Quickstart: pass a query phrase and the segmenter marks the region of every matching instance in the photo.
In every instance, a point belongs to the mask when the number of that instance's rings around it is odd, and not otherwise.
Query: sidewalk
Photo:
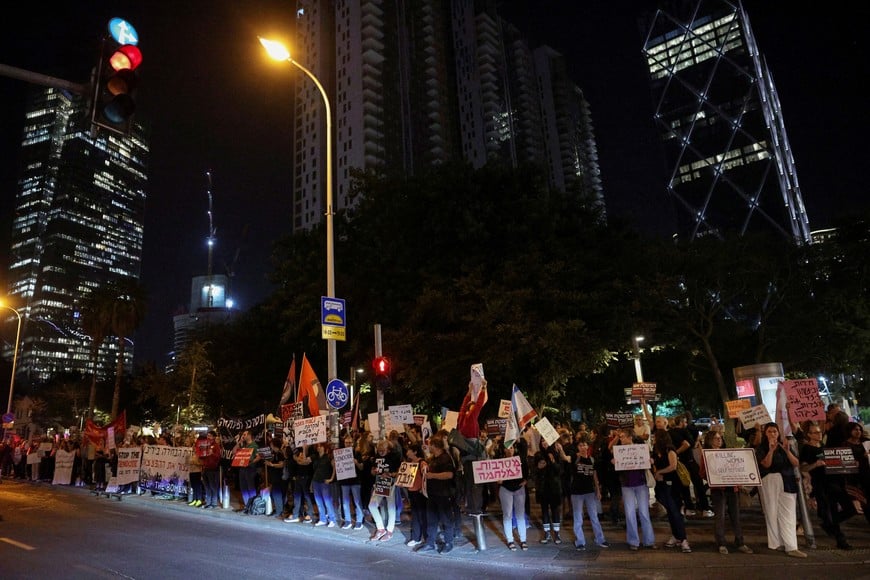
[[[714,542],[712,518],[687,517],[687,534],[694,552],[687,554],[663,546],[671,535],[665,517],[652,517],[658,550],[629,551],[622,525],[603,524],[606,537],[611,547],[605,550],[594,546],[588,521],[584,522],[588,550],[580,553],[574,549],[573,523],[570,518],[562,519],[562,545],[538,543],[542,535],[537,503],[532,501],[532,526],[528,531],[529,551],[508,551],[503,538],[499,504],[492,505],[484,518],[486,551],[479,550],[474,531],[474,517],[463,517],[462,538],[456,540],[454,551],[443,555],[433,552],[419,554],[420,558],[445,558],[483,562],[488,566],[520,568],[556,576],[585,573],[606,577],[642,576],[676,578],[764,577],[817,578],[821,575],[848,574],[850,578],[870,578],[870,568],[862,568],[870,563],[870,524],[861,516],[855,516],[842,527],[854,549],[847,551],[836,549],[834,540],[826,536],[818,526],[815,516],[811,517],[816,533],[815,548],[809,548],[806,536],[798,535],[799,548],[809,556],[805,559],[796,559],[768,549],[763,516],[757,502],[741,511],[745,541],[756,553],[744,555],[733,550],[727,555],[720,555]],[[122,501],[145,502],[157,508],[187,511],[202,517],[235,519],[246,525],[267,526],[280,533],[321,537],[327,534],[331,539],[369,545],[374,549],[405,553],[414,551],[403,544],[410,538],[410,516],[406,511],[390,542],[369,542],[374,526],[367,520],[365,529],[358,531],[313,526],[309,523],[286,523],[274,516],[251,516],[229,509],[204,510],[190,507],[182,500],[162,500],[147,494],[124,496]],[[734,540],[726,524],[726,538]]]

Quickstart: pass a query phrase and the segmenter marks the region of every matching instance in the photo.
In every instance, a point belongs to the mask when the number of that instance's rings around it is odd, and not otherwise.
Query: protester
[[[374,541],[388,541],[392,539],[395,526],[396,511],[395,496],[395,479],[401,463],[401,458],[387,439],[383,439],[377,442],[376,449],[377,455],[374,460],[374,464],[372,468],[372,474],[376,477],[380,476],[382,483],[388,477],[388,489],[385,496],[377,495],[373,492],[369,505],[369,509],[376,525],[376,530],[370,539]],[[381,512],[381,504],[386,504],[386,515]],[[377,478],[374,485],[378,486]]]
[[[713,517],[706,494],[707,488],[699,474],[699,467],[694,457],[695,437],[688,423],[689,413],[675,417],[674,421],[675,427],[669,431],[678,459],[685,465],[689,473],[695,494],[694,501],[692,495],[692,489],[688,486],[680,486],[681,498],[685,507],[685,516],[691,516],[696,514],[696,507],[704,517]],[[678,505],[680,498],[676,498]]]
[[[520,460],[522,478],[498,480],[499,488],[498,492],[502,513],[502,519],[503,529],[508,549],[515,552],[518,548],[514,540],[513,528],[516,527],[521,550],[528,550],[526,517],[525,508],[527,468],[525,461]],[[503,442],[496,451],[496,458],[508,458],[516,456],[517,451],[516,444],[510,447],[504,447]]]
[[[848,436],[843,446],[851,449],[854,457],[858,464],[858,473],[847,478],[848,483],[854,488],[866,520],[870,522],[870,487],[870,462],[868,462],[868,452],[863,443],[868,440],[864,433],[863,427],[859,423],[853,422],[849,422],[847,429]]]
[[[634,470],[622,470],[617,472],[621,485],[621,495],[623,500],[626,526],[626,539],[630,550],[638,550],[642,539],[644,548],[657,549],[655,538],[649,512],[649,489],[647,481],[647,469],[638,469]],[[643,441],[634,437],[633,428],[624,428],[618,431],[618,445],[643,444]],[[640,522],[642,538],[638,535],[638,518]]]
[[[363,522],[365,514],[362,501],[361,490],[361,473],[364,466],[363,459],[358,447],[354,448],[354,438],[349,432],[342,437],[343,447],[353,449],[353,459],[356,476],[339,480],[340,489],[341,489],[343,521],[342,529],[352,529],[359,530],[363,529]],[[356,523],[355,527],[351,511],[351,500],[355,507]]]
[[[824,452],[825,447],[822,443],[822,427],[811,422],[804,429],[808,439],[799,452],[800,470],[808,477],[810,486],[810,498],[815,502],[817,514],[821,521],[821,526],[825,533],[835,538],[838,548],[845,550],[853,549],[840,527],[841,523],[856,513],[854,505],[846,491],[844,478],[840,476],[831,476],[827,474]]]
[[[428,466],[423,458],[422,447],[416,443],[409,443],[405,449],[405,458],[408,463],[418,465],[415,478],[407,490],[411,511],[411,537],[405,544],[410,547],[415,547],[422,544],[427,527],[427,499],[423,492],[424,474]]]
[[[269,491],[273,509],[273,516],[279,518],[283,518],[284,506],[286,502],[286,496],[287,482],[283,479],[285,462],[285,456],[283,434],[277,433],[270,438],[269,444],[272,458],[265,462],[269,487]]]
[[[655,493],[658,503],[663,506],[666,511],[672,535],[665,546],[670,547],[680,546],[683,553],[691,553],[691,548],[687,538],[684,520],[677,507],[682,485],[676,473],[678,458],[668,431],[656,431],[653,449],[654,476],[656,481]]]
[[[739,489],[735,486],[725,486],[723,487],[711,487],[710,490],[715,514],[714,525],[714,534],[719,553],[724,555],[728,554],[725,537],[725,519],[726,507],[735,539],[735,546],[738,551],[749,554],[754,552],[745,544],[741,524],[739,504]],[[725,447],[723,435],[717,430],[711,428],[704,436],[703,449],[721,449]],[[700,476],[706,478],[706,462],[702,452],[699,468]]]
[[[198,439],[191,434],[185,441],[186,447],[190,447],[192,451],[189,461],[189,483],[192,494],[192,500],[187,504],[192,507],[199,507],[203,505],[204,494],[204,490],[202,478],[202,464],[198,455],[196,452]],[[200,436],[204,439],[206,437]]]
[[[457,421],[457,430],[466,441],[465,445],[460,447],[464,475],[466,508],[468,514],[478,514],[483,512],[482,487],[474,482],[473,471],[471,462],[486,459],[484,447],[479,441],[480,435],[479,415],[488,399],[487,382],[483,378],[475,398],[475,385],[469,381],[468,390],[459,409]]]
[[[764,425],[762,441],[756,451],[762,479],[760,494],[767,528],[768,546],[771,550],[785,551],[788,556],[799,558],[807,558],[806,554],[798,549],[796,533],[796,497],[798,487],[793,468],[799,465],[799,460],[791,451],[788,441],[781,439],[779,429],[776,423],[771,422]]]
[[[335,479],[335,468],[331,445],[325,442],[317,443],[311,456],[313,464],[312,481],[315,502],[317,506],[319,518],[314,526],[326,526],[333,528],[337,526],[337,521],[332,494],[332,484]]]
[[[206,509],[211,509],[216,508],[219,504],[220,493],[219,484],[219,468],[221,456],[221,448],[220,444],[217,440],[217,435],[214,430],[210,430],[207,434],[204,442],[198,440],[197,449],[197,454],[202,465],[202,474],[205,491],[205,499],[202,507]]]
[[[258,453],[258,446],[249,430],[243,431],[239,442],[236,446],[236,452],[241,449],[251,449],[250,460],[246,466],[239,467],[239,486],[243,503],[242,508],[237,511],[242,511],[248,504],[249,500],[258,494],[257,479],[260,466],[263,460],[262,456]]]
[[[292,457],[294,466],[293,480],[294,484],[293,496],[294,500],[293,512],[291,516],[283,520],[288,523],[312,522],[314,500],[311,493],[311,479],[313,471],[312,460],[309,456],[308,445],[303,445],[294,452]]]
[[[555,544],[562,544],[560,535],[562,495],[561,484],[561,478],[563,455],[560,444],[556,442],[552,447],[542,437],[541,444],[541,449],[535,457],[534,462],[536,469],[536,485],[535,494],[542,511],[543,535],[540,542],[546,544],[552,540]]]
[[[609,499],[609,517],[611,522],[614,526],[619,524],[619,511],[621,488],[620,478],[614,468],[612,448],[618,441],[618,434],[616,430],[612,430],[607,424],[601,424],[595,432],[596,436],[592,444],[591,455],[594,461],[594,467],[600,485],[602,489],[602,497],[606,494]],[[599,499],[598,504],[598,514],[603,516],[603,507]]]
[[[454,461],[448,453],[446,440],[440,435],[434,435],[430,440],[429,446],[432,456],[427,460],[428,468],[425,473],[426,487],[428,495],[427,508],[427,529],[425,542],[417,548],[418,552],[436,551],[436,540],[438,535],[439,527],[443,527],[444,539],[444,544],[441,550],[442,555],[448,553],[453,549],[454,536],[452,504],[454,500],[455,486],[454,480],[456,468]]]
[[[602,548],[609,548],[609,544],[606,540],[598,516],[598,503],[601,498],[600,484],[594,468],[594,462],[588,455],[588,441],[585,437],[580,440],[570,456],[573,475],[571,479],[569,492],[573,508],[573,529],[575,537],[575,549],[579,551],[585,550],[586,542],[582,527],[584,505],[591,524],[595,543]]]

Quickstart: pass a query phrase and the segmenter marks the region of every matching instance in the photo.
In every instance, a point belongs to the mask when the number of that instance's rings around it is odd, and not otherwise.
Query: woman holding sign
[[[626,537],[630,550],[638,551],[641,540],[638,531],[638,518],[640,521],[643,544],[645,548],[656,549],[655,538],[649,512],[649,488],[647,482],[647,474],[648,470],[644,469],[617,471],[620,482],[625,515],[626,529]],[[635,438],[633,429],[628,428],[618,430],[618,445],[629,445],[645,442]]]
[[[658,502],[665,508],[672,533],[671,537],[665,545],[670,548],[679,545],[683,553],[691,553],[691,548],[687,539],[685,525],[682,515],[679,510],[679,499],[682,493],[682,485],[676,473],[678,458],[668,431],[658,430],[654,436],[653,458],[655,482],[655,496]]]
[[[740,518],[738,490],[733,485],[724,487],[711,487],[710,491],[715,515],[714,524],[714,534],[719,553],[724,555],[728,554],[725,537],[725,531],[726,505],[728,514],[735,537],[735,544],[739,552],[750,554],[754,552],[744,542]],[[704,436],[703,449],[724,449],[724,441],[722,433],[711,428]],[[700,473],[702,478],[707,479],[706,461],[703,452],[700,457]]]
[[[798,549],[796,533],[796,497],[798,487],[793,468],[799,465],[799,460],[791,451],[788,441],[780,438],[780,432],[776,423],[771,422],[764,425],[762,440],[756,452],[762,479],[760,493],[767,529],[768,547],[773,550],[785,551],[788,556],[799,558],[807,558],[806,554]]]

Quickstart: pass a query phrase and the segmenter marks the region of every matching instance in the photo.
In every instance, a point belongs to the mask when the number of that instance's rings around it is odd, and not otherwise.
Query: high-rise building
[[[335,134],[335,210],[349,209],[354,205],[351,188],[354,170],[370,170],[388,176],[407,176],[446,162],[465,162],[477,168],[493,163],[515,167],[531,164],[541,167],[553,187],[567,191],[581,190],[603,207],[597,151],[587,102],[565,72],[564,57],[549,48],[532,50],[517,29],[499,17],[495,0],[425,0],[385,2],[381,0],[297,0],[297,60],[318,78],[330,96]],[[297,82],[294,116],[294,231],[310,229],[325,216],[325,111],[321,96],[313,82]]]
[[[231,321],[240,312],[233,308],[233,302],[229,295],[229,276],[212,274],[192,277],[189,310],[176,314],[173,318],[174,333],[173,350],[170,354],[170,361],[167,367],[168,372],[174,370],[178,357],[195,337],[195,333],[209,326],[225,324]]]
[[[58,373],[79,371],[90,375],[90,338],[81,330],[80,315],[83,302],[91,291],[114,281],[139,278],[142,251],[147,158],[149,150],[142,128],[137,125],[129,138],[107,132],[92,134],[85,98],[52,87],[35,91],[28,103],[21,147],[21,166],[12,230],[9,272],[9,290],[24,318],[18,370],[34,381],[46,380]],[[107,341],[103,346],[99,373],[112,373],[116,341]],[[132,364],[132,349],[126,349],[127,364]]]
[[[651,80],[655,122],[662,136],[668,168],[667,190],[677,207],[678,237],[690,240],[707,235],[721,236],[729,232],[772,231],[798,244],[810,243],[810,231],[793,158],[786,134],[780,102],[769,69],[756,43],[747,14],[739,0],[676,0],[663,2],[649,20],[643,51]]]

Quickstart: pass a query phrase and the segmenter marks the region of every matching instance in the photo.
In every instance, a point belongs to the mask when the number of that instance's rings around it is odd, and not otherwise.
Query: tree
[[[194,340],[187,344],[178,357],[175,371],[179,381],[184,381],[186,385],[187,397],[187,404],[184,413],[189,421],[199,421],[203,416],[202,405],[206,391],[204,387],[214,376],[213,366],[206,350],[208,343]]]
[[[115,383],[112,401],[111,419],[114,420],[117,416],[119,410],[121,386],[124,373],[124,356],[127,341],[132,334],[139,326],[144,318],[146,303],[144,288],[137,281],[130,279],[123,279],[110,285],[113,297],[110,321],[111,332],[118,340],[118,350]]]
[[[106,286],[101,286],[91,291],[85,299],[81,313],[81,325],[84,332],[89,335],[92,372],[88,405],[88,417],[93,420],[96,398],[99,354],[101,346],[111,331],[112,308],[114,304],[115,294],[113,288]]]

